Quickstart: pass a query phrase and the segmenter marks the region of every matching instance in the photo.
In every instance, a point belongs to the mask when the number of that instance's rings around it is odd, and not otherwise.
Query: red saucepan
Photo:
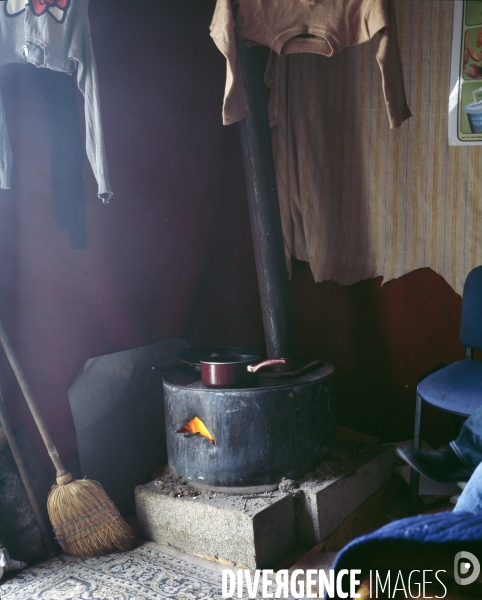
[[[254,356],[253,360],[259,360],[260,358],[257,354],[246,348],[234,346],[194,346],[190,347],[184,348],[177,352],[177,357],[180,362],[188,367],[200,372],[201,370],[200,361],[209,361],[213,358],[224,357],[234,357],[251,355]]]
[[[260,357],[257,355],[238,355],[234,356],[213,357],[205,360],[201,360],[201,378],[202,382],[206,387],[215,388],[246,387],[256,384],[259,376],[258,372],[261,368],[287,363],[287,358],[273,358],[258,362]]]

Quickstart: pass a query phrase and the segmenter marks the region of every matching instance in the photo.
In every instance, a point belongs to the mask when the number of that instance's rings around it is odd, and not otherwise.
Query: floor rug
[[[147,542],[132,551],[87,559],[63,555],[26,569],[0,583],[0,600],[160,600],[169,599],[192,600],[222,600],[221,573],[204,568],[180,557],[172,556],[162,551],[163,547],[151,542]]]

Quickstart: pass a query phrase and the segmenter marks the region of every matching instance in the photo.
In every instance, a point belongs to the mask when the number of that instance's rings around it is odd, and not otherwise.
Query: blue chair
[[[419,383],[417,389],[413,449],[418,451],[421,447],[422,435],[421,429],[422,417],[422,406],[424,402],[453,414],[469,417],[482,405],[482,361],[473,360],[474,348],[482,349],[482,265],[472,270],[467,276],[464,286],[462,306],[462,317],[460,335],[461,343],[466,347],[465,360],[460,360],[430,374]],[[410,483],[410,514],[416,514],[417,508],[420,475],[412,468]]]

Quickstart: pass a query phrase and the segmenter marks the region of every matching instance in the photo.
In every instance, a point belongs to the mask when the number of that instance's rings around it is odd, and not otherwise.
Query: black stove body
[[[313,371],[294,378],[284,377],[261,377],[256,387],[240,389],[212,389],[202,386],[198,373],[181,370],[169,373],[164,378],[164,394],[168,457],[170,467],[179,476],[191,481],[193,485],[205,486],[215,489],[231,489],[276,485],[283,478],[297,478],[319,465],[335,441],[336,433],[334,368],[326,363]],[[214,444],[202,435],[178,432],[196,417],[201,420],[213,438]]]

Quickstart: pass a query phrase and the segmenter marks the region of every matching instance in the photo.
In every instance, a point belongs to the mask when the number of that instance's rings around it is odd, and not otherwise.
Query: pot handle
[[[286,358],[271,358],[255,364],[248,365],[247,370],[252,373],[255,373],[262,368],[276,365],[281,364],[286,364],[289,360]]]

